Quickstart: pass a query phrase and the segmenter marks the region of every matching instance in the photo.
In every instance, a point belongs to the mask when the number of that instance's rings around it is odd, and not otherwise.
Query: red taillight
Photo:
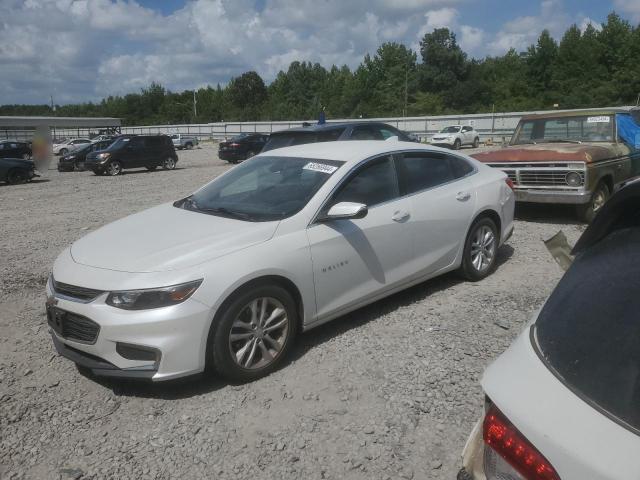
[[[231,147],[238,147],[241,145],[237,143],[232,143],[228,145]]]
[[[515,188],[513,182],[509,177],[505,178],[505,182],[513,192]]]
[[[483,425],[483,441],[502,457],[516,470],[528,480],[560,480],[560,478],[550,463],[524,436],[493,404],[486,414]]]

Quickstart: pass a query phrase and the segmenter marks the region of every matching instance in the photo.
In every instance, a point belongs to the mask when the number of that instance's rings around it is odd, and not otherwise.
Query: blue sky
[[[366,53],[373,53],[382,42],[398,41],[418,50],[419,39],[434,28],[446,26],[456,33],[459,43],[470,56],[501,55],[511,47],[522,50],[535,41],[542,29],[547,28],[556,39],[574,22],[583,28],[590,23],[597,27],[611,10],[615,10],[635,25],[640,22],[640,0],[257,0],[0,0],[0,18],[12,20],[0,24],[0,103],[47,103],[51,94],[57,103],[97,101],[106,96],[135,92],[155,81],[174,91],[224,83],[245,71],[256,70],[268,83],[293,60],[314,61],[329,67],[333,64],[357,66]]]

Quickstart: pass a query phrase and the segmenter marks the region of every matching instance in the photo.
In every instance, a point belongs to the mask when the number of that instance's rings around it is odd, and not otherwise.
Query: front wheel
[[[68,152],[69,151],[65,148],[64,148],[59,151],[59,155],[62,156],[66,155]]]
[[[454,142],[453,147],[454,150],[459,150],[461,147],[461,143],[460,139],[456,139]]]
[[[610,194],[609,187],[605,182],[601,181],[597,186],[592,195],[591,199],[588,203],[577,207],[577,213],[580,219],[586,223],[590,223],[609,198]]]
[[[214,320],[208,340],[208,359],[214,370],[227,379],[238,382],[248,382],[265,376],[272,372],[281,364],[294,342],[297,330],[298,318],[295,300],[287,290],[277,285],[264,285],[253,287],[237,295],[225,306],[222,314]]]
[[[110,161],[107,167],[107,174],[111,176],[116,176],[121,174],[122,170],[122,166],[120,162],[116,160],[111,160],[113,161]]]
[[[497,226],[494,221],[487,217],[483,217],[475,221],[472,226],[466,239],[465,244],[460,272],[463,277],[470,281],[478,281],[483,279],[493,272],[496,267],[496,257],[499,239]]]
[[[165,159],[163,163],[163,168],[166,170],[171,170],[175,169],[176,165],[176,164],[175,160],[171,157],[169,157]]]

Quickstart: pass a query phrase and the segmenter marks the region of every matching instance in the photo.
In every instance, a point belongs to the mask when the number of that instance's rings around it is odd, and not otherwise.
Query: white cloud
[[[632,22],[636,23],[636,24],[640,23],[640,1],[636,0],[614,0],[613,3],[616,10],[627,15],[631,17]]]

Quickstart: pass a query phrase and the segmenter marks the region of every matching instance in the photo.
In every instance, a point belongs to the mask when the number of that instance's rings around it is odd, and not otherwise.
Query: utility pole
[[[194,122],[197,117],[197,107],[196,92],[194,88],[193,95],[193,99],[194,117]]]
[[[406,59],[405,68],[405,85],[404,98],[404,102],[403,117],[406,117],[407,110],[408,96],[408,58]],[[405,129],[406,127],[406,120],[405,122]]]

